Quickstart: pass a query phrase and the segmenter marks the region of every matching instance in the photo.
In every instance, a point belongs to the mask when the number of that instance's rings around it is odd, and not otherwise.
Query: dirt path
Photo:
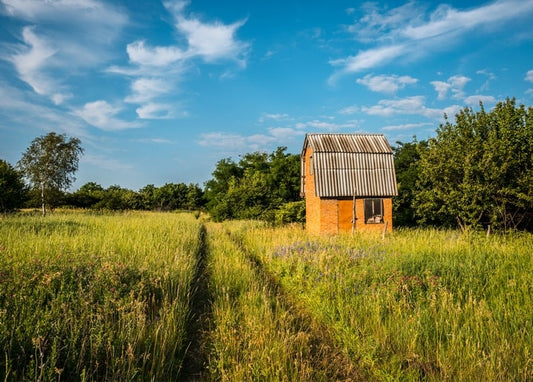
[[[310,348],[308,353],[310,356],[309,363],[319,376],[318,380],[337,381],[358,381],[363,379],[352,363],[335,342],[332,337],[327,326],[320,324],[302,306],[298,305],[266,268],[259,258],[252,253],[238,238],[228,232],[228,237],[245,256],[258,278],[265,286],[272,298],[278,302],[280,307],[291,315],[290,321],[298,324],[291,328],[295,333],[305,333],[309,339]],[[208,234],[206,229],[203,225],[199,234],[200,245],[197,255],[197,268],[193,283],[189,308],[192,313],[188,323],[188,347],[179,380],[186,381],[210,381],[212,377],[207,369],[210,348],[209,339],[210,330],[213,324],[212,301],[208,286],[210,278],[208,268],[209,255]]]
[[[199,245],[197,256],[196,272],[192,283],[191,294],[189,306],[191,313],[187,327],[187,337],[188,345],[180,376],[180,380],[185,381],[203,381],[208,379],[205,369],[207,362],[208,350],[207,339],[207,334],[212,315],[211,304],[212,299],[209,292],[208,285],[209,276],[207,268],[208,247],[207,242],[207,232],[205,226],[202,225],[199,232]]]

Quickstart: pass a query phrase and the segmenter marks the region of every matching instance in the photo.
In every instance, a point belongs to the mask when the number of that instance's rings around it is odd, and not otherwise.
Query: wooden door
[[[342,200],[338,200],[338,226],[339,232],[352,232],[352,221],[354,213],[354,205],[352,199],[346,199]]]

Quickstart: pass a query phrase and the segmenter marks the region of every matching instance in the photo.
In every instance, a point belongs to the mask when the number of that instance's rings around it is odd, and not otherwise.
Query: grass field
[[[431,230],[398,230],[382,240],[381,236],[310,236],[299,227],[271,228],[259,222],[212,223],[184,213],[147,213],[100,214],[62,211],[48,216],[9,216],[0,219],[0,379],[5,381],[112,380],[300,381],[359,380],[510,380],[525,381],[533,379],[532,287],[533,283],[533,235],[521,233],[504,236]]]

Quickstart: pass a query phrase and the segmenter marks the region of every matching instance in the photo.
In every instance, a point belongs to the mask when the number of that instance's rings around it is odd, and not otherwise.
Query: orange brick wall
[[[351,232],[352,228],[351,224],[351,220],[353,213],[353,199],[344,199],[340,200],[332,199],[321,199],[315,195],[314,176],[310,171],[310,157],[312,154],[312,150],[309,146],[305,153],[305,178],[304,189],[306,205],[306,228],[308,232],[318,234],[322,233],[329,234],[335,234],[339,232]],[[356,231],[371,231],[382,232],[387,221],[387,231],[392,231],[392,198],[383,199],[384,205],[384,223],[380,224],[365,224],[364,217],[364,199],[356,199]]]
[[[316,196],[314,182],[314,175],[310,173],[310,157],[312,154],[312,149],[308,147],[304,155],[305,159],[305,180],[304,187],[306,206],[306,228],[308,232],[315,233],[320,233],[320,198]]]
[[[364,217],[364,199],[356,199],[356,214],[357,218],[356,223],[356,231],[375,231],[382,232],[384,228],[386,221],[387,223],[387,232],[392,231],[392,198],[383,198],[384,216],[384,222],[379,224],[366,224]]]
[[[320,233],[333,234],[338,234],[338,200],[334,199],[320,199]]]

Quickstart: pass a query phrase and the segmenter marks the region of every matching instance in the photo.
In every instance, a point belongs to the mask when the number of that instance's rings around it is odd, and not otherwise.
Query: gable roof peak
[[[328,152],[351,153],[381,153],[392,154],[392,150],[388,142],[383,134],[357,133],[348,134],[346,133],[311,133],[306,135],[302,152],[306,150],[307,146],[311,146],[313,152]]]

